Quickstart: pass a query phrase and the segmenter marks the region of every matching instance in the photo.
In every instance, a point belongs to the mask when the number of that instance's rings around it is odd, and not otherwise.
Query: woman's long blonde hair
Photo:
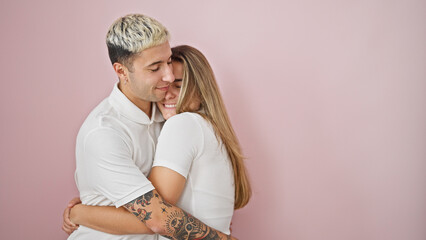
[[[244,157],[242,153],[240,145],[231,124],[222,99],[214,74],[210,65],[205,57],[201,52],[194,48],[186,45],[183,45],[172,48],[172,60],[183,63],[183,76],[180,96],[177,105],[177,113],[187,112],[191,112],[190,104],[195,97],[201,99],[201,106],[204,112],[198,113],[211,123],[215,131],[216,137],[221,140],[227,151],[233,168],[235,188],[235,199],[234,208],[237,209],[244,207],[248,202],[251,196],[251,188],[246,169],[244,165]]]

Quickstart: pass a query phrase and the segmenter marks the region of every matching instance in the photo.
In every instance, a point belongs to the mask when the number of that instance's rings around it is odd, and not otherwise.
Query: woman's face
[[[175,61],[172,63],[173,67],[173,73],[176,80],[172,83],[170,85],[164,99],[156,103],[163,116],[166,120],[175,115],[176,115],[176,106],[179,98],[180,90],[182,84],[183,72],[183,64]],[[198,110],[200,106],[200,101],[196,99],[190,105],[191,110]]]

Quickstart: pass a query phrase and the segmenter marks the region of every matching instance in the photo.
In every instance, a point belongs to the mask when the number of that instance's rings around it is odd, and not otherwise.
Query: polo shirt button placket
[[[153,139],[150,129],[151,123],[149,123],[147,127],[149,138],[151,142],[153,151],[155,153],[156,148],[155,141]]]

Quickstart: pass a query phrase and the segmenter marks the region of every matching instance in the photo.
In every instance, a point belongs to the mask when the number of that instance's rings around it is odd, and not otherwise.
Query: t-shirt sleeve
[[[93,185],[91,187],[112,201],[117,208],[154,189],[153,185],[139,169],[132,158],[132,144],[119,133],[113,129],[107,128],[100,128],[89,133],[84,140],[84,149],[85,161],[80,163],[83,166],[77,166],[81,171],[85,171],[84,176],[91,178],[86,182]]]
[[[166,167],[177,172],[186,178],[190,170],[192,163],[202,151],[204,143],[203,132],[199,122],[198,121],[195,116],[187,113],[183,113],[174,116],[168,120],[164,125],[158,140],[156,152],[153,166],[159,166]]]

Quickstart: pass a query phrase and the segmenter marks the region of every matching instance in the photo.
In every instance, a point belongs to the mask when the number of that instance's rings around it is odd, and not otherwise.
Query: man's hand
[[[70,219],[70,214],[71,208],[77,204],[81,203],[81,202],[80,198],[76,197],[77,198],[73,198],[68,204],[64,211],[63,216],[63,221],[62,230],[64,231],[69,235],[78,228],[78,225],[74,224]]]

